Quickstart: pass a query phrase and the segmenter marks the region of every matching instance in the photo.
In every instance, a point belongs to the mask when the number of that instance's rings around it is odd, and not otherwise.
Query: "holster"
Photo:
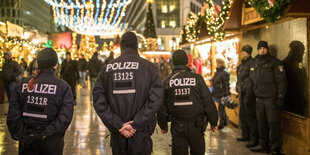
[[[201,128],[203,132],[205,132],[208,122],[207,117],[205,116],[203,117],[199,117],[195,119],[194,120],[195,125],[197,128]]]

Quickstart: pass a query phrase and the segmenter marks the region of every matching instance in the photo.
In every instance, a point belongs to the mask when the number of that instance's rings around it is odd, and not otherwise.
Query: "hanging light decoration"
[[[53,10],[53,14],[55,23],[66,26],[77,33],[85,35],[92,35],[106,37],[112,37],[119,34],[123,33],[127,29],[128,23],[123,23],[122,20],[125,15],[126,8],[133,0],[108,0],[110,1],[102,0],[45,0],[45,2],[52,6]]]

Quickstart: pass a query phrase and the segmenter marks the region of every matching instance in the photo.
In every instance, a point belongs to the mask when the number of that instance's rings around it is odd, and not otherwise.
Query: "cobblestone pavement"
[[[73,120],[66,133],[65,138],[64,154],[73,155],[91,155],[96,154],[107,155],[111,155],[111,149],[109,145],[110,139],[109,132],[97,115],[91,104],[89,97],[89,88],[83,88],[77,85],[77,105],[75,109]],[[220,131],[213,133],[208,128],[205,134],[206,144],[206,155],[261,155],[258,153],[253,153],[246,148],[244,143],[235,141],[239,133],[238,129],[232,126],[228,126]],[[0,155],[13,155],[18,154],[18,142],[12,140],[8,131],[6,124],[6,115],[8,108],[8,103],[4,104],[0,104]],[[153,155],[171,155],[171,136],[169,133],[165,135],[161,134],[159,127],[157,127],[152,137],[153,141]]]

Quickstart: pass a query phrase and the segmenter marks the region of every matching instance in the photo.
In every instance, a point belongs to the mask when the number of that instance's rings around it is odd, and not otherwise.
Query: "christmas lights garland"
[[[262,18],[264,18],[267,22],[272,23],[273,23],[280,18],[283,14],[284,9],[295,0],[275,0],[274,3],[267,2],[269,1],[267,0],[245,0],[249,3],[248,4],[255,8]]]
[[[186,40],[189,42],[194,42],[198,39],[198,35],[200,31],[200,22],[201,16],[199,12],[197,16],[195,13],[191,12],[190,12],[188,16],[189,19],[186,21],[185,28]]]
[[[212,0],[206,0],[206,3],[209,4],[209,8],[205,10],[205,21],[207,29],[209,35],[213,36],[213,40],[215,41],[219,41],[224,39],[225,37],[225,32],[223,29],[224,23],[225,25],[225,20],[229,18],[228,15],[232,2],[232,0],[227,0],[223,1],[223,5],[221,9],[217,18],[214,17],[215,13],[214,4]]]
[[[104,0],[88,0],[90,1],[82,0],[75,0],[75,4],[72,0],[63,1],[65,0],[46,0],[44,1],[53,7],[54,22],[60,25],[63,25],[80,34],[100,36],[110,37],[119,34],[123,33],[127,29],[128,23],[122,23],[122,20],[125,15],[126,8],[133,0],[112,0],[108,1]]]

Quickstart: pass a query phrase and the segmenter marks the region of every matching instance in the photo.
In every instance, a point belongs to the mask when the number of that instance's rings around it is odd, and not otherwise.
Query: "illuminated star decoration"
[[[66,2],[63,0],[45,0],[45,2],[52,6],[53,10],[53,14],[55,23],[66,26],[77,33],[85,35],[92,35],[106,37],[112,37],[123,33],[127,29],[128,23],[121,22],[125,14],[126,9],[128,5],[133,1],[131,0],[111,0],[107,2],[106,0],[90,0],[86,2],[86,0],[66,0]],[[96,2],[94,5],[94,1]]]

